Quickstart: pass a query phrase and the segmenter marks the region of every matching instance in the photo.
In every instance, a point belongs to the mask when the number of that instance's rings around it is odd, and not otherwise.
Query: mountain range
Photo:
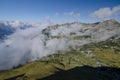
[[[0,80],[54,80],[120,80],[120,23],[115,20],[111,19],[112,20],[101,21],[103,22],[91,23],[86,23],[76,22],[60,24],[48,25],[21,23],[19,21],[19,25],[15,26],[15,22],[14,25],[10,21],[6,24],[2,22],[0,22],[0,39],[3,40],[0,44],[1,44],[0,49]]]

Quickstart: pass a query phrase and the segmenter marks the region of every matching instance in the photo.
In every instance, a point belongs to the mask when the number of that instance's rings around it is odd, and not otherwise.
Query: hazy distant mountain
[[[13,33],[18,29],[25,29],[37,26],[37,25],[41,25],[37,23],[27,23],[26,21],[26,23],[18,21],[0,21],[0,40],[4,40],[5,38]]]
[[[0,39],[3,39],[8,35],[12,34],[15,30],[16,29],[12,27],[4,24],[2,23],[0,23]]]

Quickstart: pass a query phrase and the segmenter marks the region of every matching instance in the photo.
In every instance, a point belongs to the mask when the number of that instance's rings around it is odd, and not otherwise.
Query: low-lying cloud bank
[[[26,29],[20,29],[18,28],[15,33],[14,33],[6,38],[9,38],[3,41],[5,42],[1,42],[0,45],[0,70],[9,69],[13,67],[17,66],[21,64],[23,64],[30,61],[34,61],[39,59],[45,56],[56,53],[58,51],[64,51],[68,50],[70,45],[72,45],[72,41],[71,43],[67,38],[60,38],[62,39],[54,38],[52,39],[48,37],[44,32],[43,34],[43,29],[45,29],[46,25],[40,25],[42,26],[38,25],[40,26],[31,27]],[[53,34],[57,33],[58,32],[54,32]]]
[[[47,25],[41,25],[35,24],[31,27],[24,29],[22,29],[18,28],[15,33],[14,33],[6,38],[9,38],[0,43],[0,70],[10,69],[11,68],[27,62],[38,60],[45,56],[47,56],[58,52],[59,51],[68,51],[72,48],[76,49],[77,46],[80,46],[91,42],[95,42],[105,40],[115,35],[120,33],[120,27],[116,26],[115,25],[111,23],[107,23],[107,26],[101,25],[102,26],[96,25],[86,25],[79,23],[67,23],[69,24],[50,26],[52,27],[47,27]],[[76,37],[80,38],[81,39],[76,39]],[[92,27],[95,26],[97,27]],[[34,26],[35,25],[35,28]]]

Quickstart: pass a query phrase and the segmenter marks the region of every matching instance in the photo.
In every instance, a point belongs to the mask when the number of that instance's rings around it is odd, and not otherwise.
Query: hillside
[[[44,44],[42,44],[46,47],[45,51],[39,51],[34,51],[37,56],[32,56],[33,60],[29,60],[30,59],[28,54],[23,56],[22,60],[26,60],[26,62],[22,62],[25,64],[20,64],[16,66],[13,66],[13,68],[8,68],[8,70],[1,70],[0,73],[0,80],[51,80],[120,80],[120,23],[114,20],[109,20],[105,21],[91,24],[75,22],[73,23],[69,23],[57,25],[49,26],[41,30],[41,33],[29,36],[24,36],[24,38],[27,37],[27,41],[29,41],[29,39],[33,39],[31,40],[36,41],[38,40],[35,40],[41,38],[40,34],[44,35],[42,38]],[[44,52],[46,53],[46,51],[51,51],[50,55],[49,52],[43,56],[38,57]],[[27,56],[28,60],[24,57],[25,56]],[[7,64],[6,63],[2,64],[7,66]],[[14,37],[14,33],[12,36]],[[40,46],[42,46],[41,44],[40,42]],[[42,49],[40,48],[40,50],[44,50]],[[13,45],[8,45],[11,46]]]

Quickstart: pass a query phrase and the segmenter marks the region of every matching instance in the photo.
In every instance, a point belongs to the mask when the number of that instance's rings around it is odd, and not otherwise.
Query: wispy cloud
[[[98,19],[102,19],[105,20],[103,19],[115,18],[113,17],[119,15],[120,11],[120,5],[116,6],[115,6],[111,8],[109,7],[101,8],[95,11],[90,15],[93,17]]]
[[[55,16],[58,16],[61,15],[57,12],[56,11]]]
[[[80,13],[76,12],[72,12],[74,11],[70,12],[66,12],[63,14],[70,17],[79,18],[80,17]]]

